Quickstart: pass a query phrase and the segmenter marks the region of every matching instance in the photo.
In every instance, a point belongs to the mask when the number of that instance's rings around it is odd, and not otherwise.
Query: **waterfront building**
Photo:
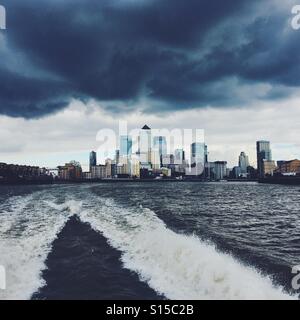
[[[151,161],[152,138],[151,129],[151,128],[146,125],[141,129],[138,139],[138,154],[140,157],[140,162],[144,164],[149,164]]]
[[[262,140],[263,141],[258,141],[256,142],[257,162],[258,175],[260,178],[264,177],[265,173],[264,172],[264,161],[272,161],[272,154],[270,146],[270,143],[271,142]]]
[[[186,170],[187,166],[185,163],[185,160],[184,163],[180,165],[176,165],[175,163],[174,168],[174,172],[176,176],[181,176],[185,175]]]
[[[131,174],[131,159],[130,159],[126,156],[120,156],[119,165],[118,163],[119,172],[118,170],[118,175],[126,175],[130,176]],[[121,172],[123,173],[120,173]]]
[[[93,151],[91,152],[90,152],[89,167],[91,172],[91,167],[94,166],[98,165],[97,164],[97,153]]]
[[[107,178],[107,170],[105,165],[96,165],[91,167],[91,178],[94,179],[103,179]]]
[[[226,177],[227,169],[227,162],[225,161],[217,161],[215,162],[214,163],[214,168],[215,180],[222,180]]]
[[[182,165],[184,163],[185,159],[185,153],[183,149],[176,149],[174,153],[174,164],[177,165]]]
[[[226,176],[229,177],[232,175],[232,169],[228,168],[226,170]]]
[[[235,166],[232,170],[232,175],[234,179],[236,179],[240,178],[242,174],[242,170],[240,166]]]
[[[198,176],[202,175],[204,173],[205,165],[205,144],[203,143],[194,143],[192,144],[191,145],[191,163],[190,168],[187,169],[186,172],[187,175]]]
[[[130,176],[131,168],[130,164],[129,163],[119,164],[117,167],[117,174],[118,178],[128,178]]]
[[[106,170],[106,174],[107,178],[111,178],[113,175],[112,167],[113,163],[114,162],[110,159],[106,159],[105,164]]]
[[[160,154],[158,150],[153,149],[151,152],[151,165],[153,170],[159,170],[161,167],[161,158]]]
[[[162,165],[165,167],[167,167],[171,165],[174,165],[174,155],[170,154],[167,154],[163,156],[162,161]]]
[[[92,175],[91,172],[84,172],[83,174],[83,178],[86,180],[91,180],[92,179]]]
[[[116,166],[115,162],[113,162],[111,168],[112,174],[112,178],[116,178],[117,176],[117,164]]]
[[[172,176],[172,172],[171,169],[170,169],[166,167],[162,167],[161,170],[161,171],[163,175],[163,176],[167,177],[171,177]]]
[[[153,142],[153,150],[158,151],[159,153],[160,159],[160,163],[162,166],[162,159],[167,153],[167,144],[166,137],[160,136],[156,137],[154,137]]]
[[[249,165],[249,159],[247,155],[246,156],[245,152],[241,152],[240,156],[239,157],[239,166],[241,170],[241,174],[247,174],[247,168]]]
[[[40,168],[37,166],[16,165],[12,164],[0,163],[0,177],[1,179],[8,178],[36,178],[41,176],[42,175],[46,175],[46,171],[44,168]]]
[[[212,162],[209,162],[205,163],[205,178],[210,181],[213,180],[214,180],[214,163]]]
[[[119,164],[120,156],[120,151],[118,150],[116,150],[115,155],[115,164],[118,165]]]
[[[120,139],[120,151],[119,155],[122,157],[130,157],[132,153],[132,138],[129,136],[121,136]]]
[[[254,167],[250,166],[248,166],[247,171],[247,177],[250,179],[256,179],[257,177],[257,171]]]
[[[205,161],[205,144],[203,143],[193,143],[191,146],[191,163],[192,167],[194,165],[200,164],[204,165]]]
[[[208,147],[206,144],[204,147],[204,161],[206,165],[208,162]]]
[[[79,163],[75,161],[71,161],[70,163],[67,163],[63,166],[59,166],[58,169],[58,178],[62,180],[77,180],[82,178],[82,169],[80,163]]]
[[[277,167],[276,173],[279,173],[284,175],[299,174],[300,174],[300,160],[294,159],[296,160],[284,161],[279,161],[277,162],[278,168]]]
[[[131,176],[134,178],[140,178],[140,171],[141,167],[140,164],[139,157],[135,156],[133,156],[131,160]]]
[[[275,161],[271,160],[267,160],[265,159],[264,158],[262,167],[263,173],[262,177],[269,176],[273,176],[274,173],[277,167]]]

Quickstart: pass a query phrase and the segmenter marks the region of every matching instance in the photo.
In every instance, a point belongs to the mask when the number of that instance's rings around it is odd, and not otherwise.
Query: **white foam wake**
[[[13,197],[4,203],[0,204],[0,265],[4,265],[6,269],[7,279],[6,284],[7,286],[6,290],[0,290],[0,300],[13,299],[22,300],[31,298],[32,294],[45,284],[40,273],[46,268],[45,262],[50,251],[52,244],[70,216],[77,212],[81,204],[71,201],[59,205],[55,204],[56,198],[48,194],[48,190],[27,196],[23,196]]]
[[[293,298],[283,292],[281,288],[276,288],[268,277],[264,277],[257,271],[240,263],[230,255],[218,252],[213,245],[207,244],[195,237],[178,234],[168,229],[162,221],[151,210],[142,208],[132,209],[126,209],[116,204],[112,199],[100,200],[95,198],[91,207],[84,210],[79,214],[83,222],[88,222],[96,230],[101,232],[109,241],[112,246],[122,251],[122,260],[126,268],[138,273],[141,279],[149,284],[153,289],[171,299],[290,299]]]

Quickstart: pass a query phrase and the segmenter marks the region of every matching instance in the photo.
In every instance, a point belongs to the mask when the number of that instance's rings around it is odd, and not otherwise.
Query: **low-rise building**
[[[136,178],[140,178],[140,172],[141,168],[139,158],[137,157],[132,157],[131,164],[131,173],[132,177]]]
[[[217,161],[215,162],[214,163],[214,168],[215,180],[221,180],[225,178],[226,177],[227,167],[227,161]]]
[[[161,171],[163,175],[163,176],[167,177],[171,177],[172,176],[172,172],[171,169],[170,169],[166,167],[162,167],[161,170]]]
[[[273,176],[274,173],[277,167],[276,168],[276,164],[274,160],[265,160],[264,158],[263,162],[263,166],[262,167],[263,171],[263,175],[266,176]]]
[[[294,159],[296,160],[284,161],[280,161],[276,164],[278,164],[278,168],[276,169],[276,173],[280,173],[284,175],[293,174],[300,174],[300,160]]]
[[[103,179],[107,178],[107,169],[105,165],[96,165],[91,167],[91,178],[94,179]]]
[[[82,179],[82,170],[81,166],[78,162],[72,161],[69,163],[67,163],[63,166],[59,166],[58,169],[58,178],[61,180],[75,180]]]
[[[3,177],[25,178],[29,178],[38,177],[44,174],[44,169],[38,168],[40,167],[34,166],[18,165],[12,164],[0,163],[0,176]]]
[[[106,159],[105,163],[106,169],[106,174],[107,178],[111,178],[113,175],[113,167],[112,169],[113,161],[110,159]]]

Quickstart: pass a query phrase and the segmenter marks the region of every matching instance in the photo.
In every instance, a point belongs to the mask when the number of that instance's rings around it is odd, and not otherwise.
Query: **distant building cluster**
[[[131,136],[120,136],[120,149],[115,151],[115,155],[114,159],[107,159],[104,165],[97,165],[97,154],[93,150],[90,154],[89,172],[83,173],[84,178],[93,180],[102,179],[127,178],[140,179],[162,179],[166,178],[183,179],[200,179],[206,181],[220,181],[226,179],[238,179],[253,180],[275,175],[300,175],[300,160],[284,161],[279,161],[278,164],[272,159],[272,153],[269,141],[259,141],[256,143],[257,155],[257,169],[250,165],[249,158],[245,152],[241,152],[238,159],[238,165],[231,169],[227,167],[227,161],[219,161],[209,162],[208,146],[204,143],[192,143],[190,147],[190,158],[187,159],[185,149],[176,149],[173,154],[168,154],[167,141],[165,137],[161,136],[152,136],[150,127],[146,125],[141,130],[139,138],[139,145],[138,152],[133,155],[132,150],[133,142]]]
[[[89,171],[83,174],[84,178],[93,180],[102,179],[126,178],[139,179],[158,179],[171,178],[182,179],[186,176],[193,177],[204,177],[204,172],[205,162],[207,158],[207,146],[203,143],[195,143],[191,144],[191,158],[186,160],[186,153],[182,148],[174,150],[174,153],[170,154],[168,152],[166,137],[160,136],[152,136],[151,128],[146,125],[140,131],[138,139],[138,151],[134,153],[132,149],[133,145],[132,137],[128,136],[120,136],[120,142],[119,149],[115,151],[115,155],[113,159],[107,159],[104,165],[97,164],[97,154],[93,150],[90,154],[89,163]]]
[[[204,143],[195,142],[191,144],[189,160],[187,158],[185,150],[182,148],[174,150],[172,154],[168,153],[167,138],[162,136],[152,136],[151,128],[146,125],[140,131],[138,139],[138,148],[137,152],[133,153],[133,142],[131,136],[121,136],[120,139],[119,149],[115,151],[114,159],[106,159],[105,164],[98,164],[97,159],[97,152],[91,151],[89,157],[89,172],[83,172],[80,162],[72,161],[54,169],[48,169],[30,166],[12,165],[0,163],[0,182],[13,181],[13,182],[24,181],[30,182],[35,181],[49,182],[54,181],[94,181],[108,179],[175,179],[179,180],[194,179],[205,181],[240,180],[254,180],[272,176],[300,176],[300,160],[277,161],[277,164],[272,158],[272,153],[269,141],[256,141],[257,169],[250,165],[248,156],[245,152],[241,152],[238,158],[238,165],[232,168],[227,168],[227,161],[219,161],[209,162],[208,146]]]
[[[43,180],[46,181],[51,181],[52,177],[53,176],[49,176],[47,169],[34,166],[16,165],[12,164],[0,163],[0,183],[3,182],[11,181],[15,182],[22,181],[26,181],[30,182]]]

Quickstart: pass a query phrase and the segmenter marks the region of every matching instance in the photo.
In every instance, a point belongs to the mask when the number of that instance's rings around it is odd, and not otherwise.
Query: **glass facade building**
[[[258,174],[260,178],[264,177],[264,160],[269,161],[273,160],[272,159],[272,154],[269,141],[257,141],[256,145],[257,157],[257,164]]]

